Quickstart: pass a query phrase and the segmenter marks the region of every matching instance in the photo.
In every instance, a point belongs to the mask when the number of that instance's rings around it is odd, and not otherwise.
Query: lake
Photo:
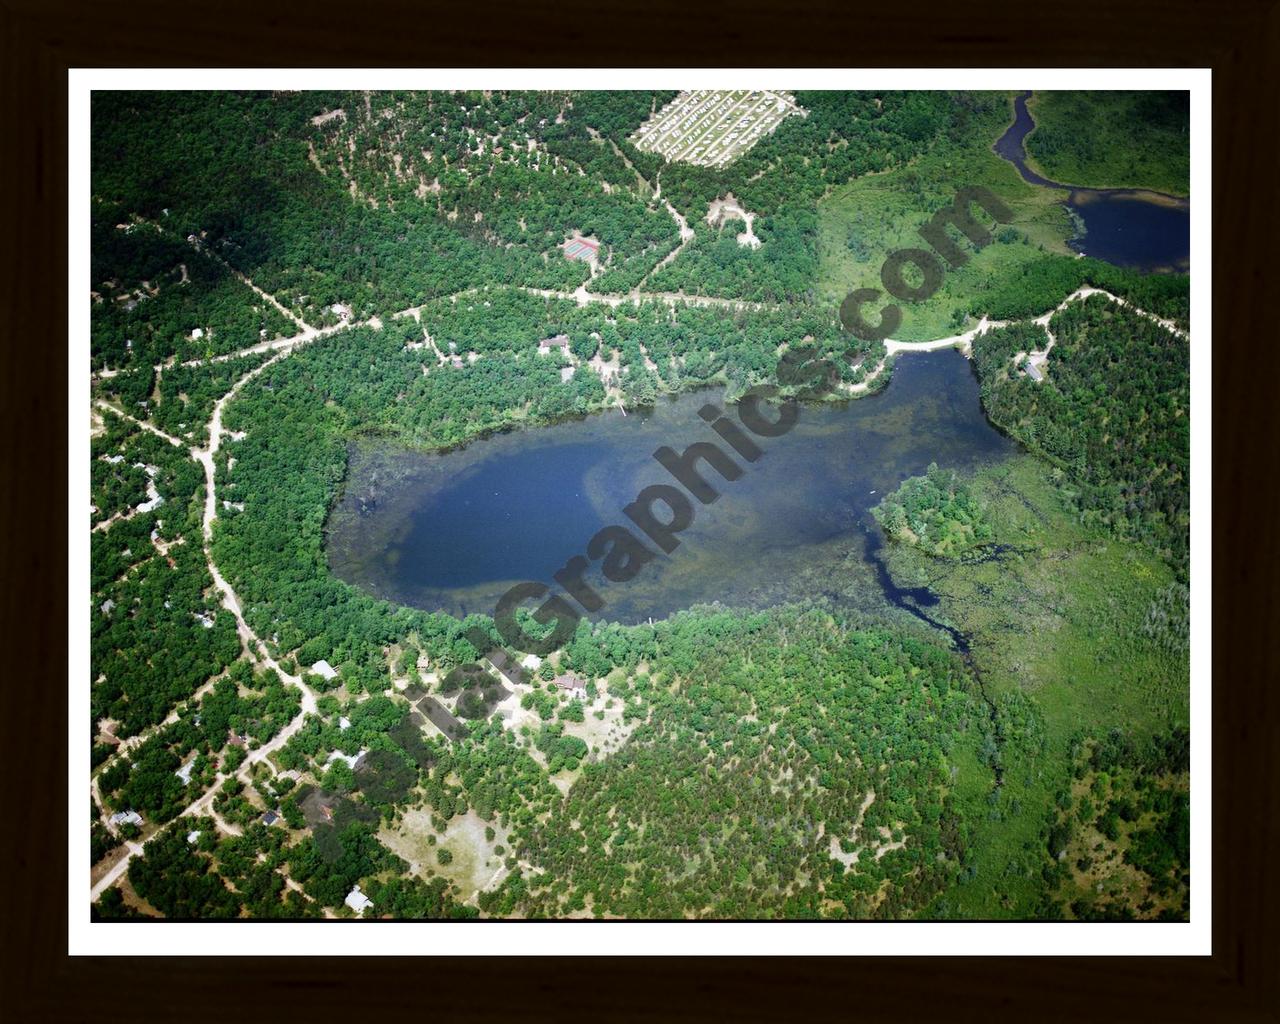
[[[1080,230],[1070,244],[1078,251],[1116,265],[1134,268],[1146,272],[1189,272],[1189,202],[1185,199],[1147,190],[1123,189],[1093,189],[1052,181],[1034,172],[1027,166],[1024,139],[1035,126],[1026,104],[1030,91],[1015,97],[1015,120],[994,146],[995,152],[1015,166],[1025,181],[1034,185],[1067,191],[1065,202]]]
[[[922,473],[931,461],[963,472],[1013,453],[1015,445],[989,425],[980,407],[977,381],[967,360],[954,350],[900,356],[889,386],[880,394],[845,403],[805,406],[796,427],[779,439],[757,439],[766,453],[731,482],[703,464],[705,477],[721,495],[715,503],[695,506],[695,518],[670,556],[661,555],[626,583],[607,582],[595,571],[585,576],[607,603],[594,618],[636,623],[700,603],[758,607],[821,596],[863,604],[902,603],[877,567],[878,540],[868,511],[907,477]],[[330,516],[326,546],[333,573],[379,598],[455,615],[492,614],[497,599],[513,582],[546,581],[602,527],[613,523],[634,527],[621,511],[646,485],[673,481],[651,455],[662,444],[681,451],[694,442],[719,440],[697,413],[706,402],[720,403],[720,392],[712,390],[662,400],[656,407],[623,416],[615,411],[542,428],[496,435],[446,453],[424,453],[372,443],[352,446],[345,490]]]

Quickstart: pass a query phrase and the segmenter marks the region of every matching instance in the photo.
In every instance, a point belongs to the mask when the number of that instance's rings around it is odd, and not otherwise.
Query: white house
[[[344,760],[352,770],[356,769],[362,761],[368,751],[362,750],[354,755],[348,755],[340,751],[335,750],[331,752],[326,760],[326,765],[332,764],[336,760]]]
[[[360,888],[357,884],[346,897],[344,903],[359,915],[362,915],[364,909],[374,906],[372,902],[366,895],[361,892]]]
[[[337,677],[338,673],[326,660],[322,659],[311,666],[311,673],[318,675],[327,680],[331,680]]]

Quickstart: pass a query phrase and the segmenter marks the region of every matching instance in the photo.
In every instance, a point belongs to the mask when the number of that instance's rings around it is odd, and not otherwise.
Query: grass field
[[[973,662],[1007,726],[1001,756],[1005,781],[993,803],[990,768],[972,751],[957,753],[956,799],[971,830],[967,843],[973,858],[961,882],[944,895],[934,910],[942,916],[997,918],[1035,915],[1044,887],[1040,874],[1046,862],[1044,832],[1059,793],[1070,786],[1071,744],[1082,735],[1101,736],[1117,726],[1138,740],[1188,723],[1189,668],[1186,653],[1162,649],[1141,631],[1148,608],[1173,577],[1168,567],[1143,548],[1082,527],[1046,468],[1027,455],[978,473],[972,491],[986,505],[1000,544],[1010,547],[1000,558],[971,565],[930,558],[905,545],[890,545],[889,565],[898,583],[927,583],[942,599],[934,615],[972,635]]]
[[[1190,148],[1189,143],[1189,107],[1186,93],[1136,92],[1035,92],[1027,104],[1037,126],[1025,140],[1029,164],[1050,180],[1095,188],[1143,188],[1183,196],[1189,195]]]
[[[928,340],[953,334],[976,322],[963,314],[983,312],[983,291],[1048,253],[1072,254],[1065,241],[1074,233],[1058,192],[1024,184],[1014,167],[990,149],[1012,119],[1012,104],[996,102],[972,114],[973,122],[956,141],[940,138],[930,152],[907,166],[884,173],[864,176],[836,189],[819,204],[819,301],[838,303],[854,288],[871,287],[883,290],[879,274],[887,254],[899,248],[928,248],[917,230],[939,209],[951,205],[957,189],[969,185],[986,186],[1011,208],[1016,216],[1009,228],[996,231],[998,240],[976,254],[958,271],[947,270],[942,287],[926,302],[900,304],[904,321],[894,336],[901,340]]]

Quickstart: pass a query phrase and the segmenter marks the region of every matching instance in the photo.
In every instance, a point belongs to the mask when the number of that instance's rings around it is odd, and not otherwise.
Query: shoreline
[[[1024,103],[1033,126],[1022,139],[1023,159],[1029,169],[1050,184],[1041,187],[1059,188],[1072,192],[1094,192],[1120,194],[1129,193],[1135,198],[1161,205],[1166,205],[1178,208],[1190,208],[1190,191],[1184,194],[1174,191],[1162,191],[1147,185],[1128,184],[1084,185],[1064,184],[1051,177],[1027,147],[1027,140],[1033,136],[1040,126],[1035,116],[1034,105],[1037,97],[1034,91],[1030,91]],[[1013,100],[1014,119],[1010,127],[1017,122],[1016,95]]]

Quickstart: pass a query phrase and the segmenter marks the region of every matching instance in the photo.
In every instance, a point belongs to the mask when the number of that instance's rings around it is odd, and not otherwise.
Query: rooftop
[[[347,906],[352,908],[358,914],[362,914],[363,910],[374,905],[366,895],[361,892],[360,888],[357,884],[347,896],[344,901]]]
[[[311,672],[322,677],[327,680],[331,680],[338,675],[337,671],[325,660],[321,659],[311,666]]]

